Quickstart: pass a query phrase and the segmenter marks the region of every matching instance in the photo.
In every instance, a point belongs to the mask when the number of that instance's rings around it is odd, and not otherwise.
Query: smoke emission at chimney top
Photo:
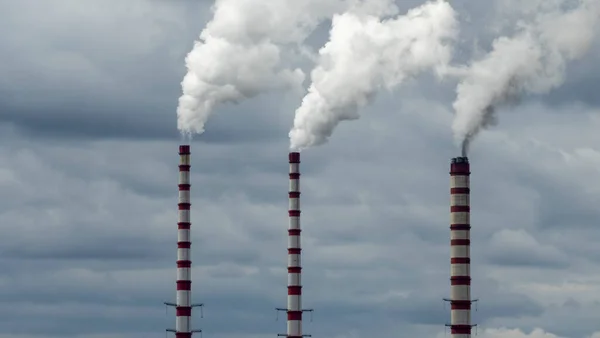
[[[179,99],[177,111],[178,120],[177,125],[185,140],[189,140],[193,134],[202,134],[209,117],[219,105],[227,103],[237,104],[271,90],[280,89],[289,89],[302,93],[305,76],[302,70],[294,66],[292,59],[300,58],[306,49],[303,43],[321,22],[332,17],[333,13],[342,12],[351,7],[362,13],[391,14],[393,0],[305,0],[299,1],[277,0],[217,0],[212,8],[213,16],[201,33],[185,60],[187,72],[182,81],[182,94]]]
[[[442,68],[448,64],[452,55],[451,42],[457,37],[458,29],[456,14],[448,2],[440,0],[427,2],[423,5],[391,19],[384,20],[379,16],[349,11],[342,14],[334,15],[329,40],[319,52],[319,61],[311,73],[312,83],[300,106],[296,111],[293,127],[289,134],[291,151],[299,151],[308,147],[324,144],[340,122],[358,119],[360,109],[369,104],[380,90],[384,88],[391,90],[409,78],[427,70]]]
[[[218,105],[225,103],[237,103],[256,96],[266,91],[278,88],[301,90],[305,75],[301,70],[285,63],[287,59],[285,53],[297,52],[292,46],[299,46],[321,21],[329,17],[337,10],[347,5],[344,0],[310,0],[298,1],[276,0],[217,0],[212,8],[213,16],[201,33],[185,60],[187,71],[181,84],[182,90],[177,110],[178,128],[188,139],[194,134],[200,134],[204,132],[205,123]]]
[[[564,2],[559,0],[550,4],[546,2],[530,23],[521,25],[516,34],[511,37],[499,37],[493,43],[491,51],[484,57],[459,70],[461,78],[456,90],[458,96],[453,104],[455,116],[452,126],[456,141],[460,145],[463,157],[467,155],[469,146],[480,131],[496,123],[497,107],[508,104],[516,104],[524,93],[543,94],[563,84],[565,77],[565,68],[569,62],[581,58],[589,49],[599,28],[600,18],[600,0],[577,0],[577,6],[567,11],[562,11],[561,6]]]

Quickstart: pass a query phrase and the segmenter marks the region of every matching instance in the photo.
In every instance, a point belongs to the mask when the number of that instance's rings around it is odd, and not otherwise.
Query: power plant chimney
[[[289,178],[290,182],[289,189],[289,212],[288,247],[288,289],[287,308],[277,308],[277,311],[285,311],[287,314],[287,334],[277,334],[282,337],[293,338],[311,337],[302,333],[302,318],[303,312],[312,312],[312,309],[302,309],[301,256],[300,196],[300,152],[289,152]]]
[[[165,302],[164,304],[176,308],[176,320],[175,329],[167,329],[168,332],[173,332],[176,338],[191,338],[193,333],[203,331],[201,330],[191,330],[191,320],[192,308],[197,307],[203,307],[203,304],[191,304],[191,256],[190,252],[191,244],[190,228],[191,228],[190,210],[191,206],[190,197],[190,171],[191,165],[190,158],[191,154],[190,149],[190,145],[180,145],[179,150],[180,159],[179,166],[179,178],[178,222],[177,263],[176,298],[176,303]]]
[[[471,285],[470,268],[470,169],[468,157],[457,157],[452,159],[450,170],[450,188],[451,200],[450,204],[451,234],[451,268],[450,272],[451,288],[451,297],[445,300],[451,304],[451,323],[446,325],[451,328],[451,338],[470,338],[472,326],[471,321],[471,304],[477,300],[471,300],[470,285]]]

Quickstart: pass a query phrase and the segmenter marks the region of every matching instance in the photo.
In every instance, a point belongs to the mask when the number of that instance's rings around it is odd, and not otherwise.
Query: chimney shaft
[[[191,313],[192,309],[191,298],[191,258],[190,249],[191,245],[190,228],[191,226],[190,213],[191,204],[190,199],[190,169],[191,165],[190,158],[190,145],[180,145],[179,150],[180,159],[179,166],[179,180],[178,221],[177,264],[176,297],[176,315],[175,338],[191,338],[192,334],[191,323]]]
[[[288,245],[288,288],[287,311],[287,338],[302,338],[302,316],[303,312],[302,308],[301,257],[300,195],[300,152],[291,152],[289,155],[289,163],[290,167],[289,174],[290,183],[289,188],[289,214]]]
[[[470,169],[469,162],[467,157],[452,158],[450,171],[451,179],[450,184],[451,192],[450,215],[451,223],[450,227],[451,233],[451,296],[449,300],[451,307],[451,321],[450,325],[452,338],[471,338],[471,307],[472,303],[470,289],[471,282],[470,271]]]

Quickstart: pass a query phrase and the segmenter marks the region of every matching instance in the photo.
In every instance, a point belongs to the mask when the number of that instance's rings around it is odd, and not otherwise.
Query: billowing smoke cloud
[[[496,120],[494,114],[497,107],[517,102],[523,93],[539,94],[546,93],[562,84],[565,76],[565,69],[568,62],[582,57],[589,48],[599,27],[600,15],[600,0],[578,0],[576,6],[566,11],[562,11],[565,1],[544,2],[543,11],[536,15],[531,23],[521,25],[514,37],[500,37],[494,41],[492,51],[484,57],[461,70],[463,77],[457,88],[457,98],[453,105],[456,114],[453,126],[455,137],[462,147],[463,155],[465,157],[470,143],[480,130]]]
[[[296,111],[294,125],[289,134],[292,149],[297,150],[325,143],[332,134],[334,129],[341,121],[359,119],[359,108],[368,104],[382,88],[391,90],[407,78],[429,69],[446,65],[451,60],[452,50],[449,42],[457,36],[457,21],[452,7],[446,2],[441,0],[427,3],[403,15],[383,20],[380,15],[368,14],[353,9],[339,15],[334,15],[330,35],[330,39],[320,51],[318,64],[311,74],[312,83],[300,106]]]
[[[300,44],[324,17],[340,2],[334,1],[239,0],[217,0],[213,8],[214,16],[201,33],[192,50],[185,59],[188,71],[182,82],[183,95],[179,99],[178,114],[178,128],[183,134],[202,133],[206,122],[216,105],[227,102],[236,103],[276,87],[300,87],[305,77],[300,69],[287,69],[282,63],[282,46]]]
[[[182,82],[183,95],[179,99],[178,114],[178,129],[185,135],[203,132],[206,121],[217,105],[224,103],[238,103],[273,88],[291,88],[301,90],[305,75],[300,69],[292,69],[290,65],[283,61],[285,51],[302,50],[301,44],[320,22],[331,17],[335,12],[344,10],[350,6],[356,6],[372,12],[388,12],[388,0],[300,0],[296,1],[280,0],[217,0],[213,8],[214,16],[201,33],[192,50],[186,57],[186,64],[188,71]]]

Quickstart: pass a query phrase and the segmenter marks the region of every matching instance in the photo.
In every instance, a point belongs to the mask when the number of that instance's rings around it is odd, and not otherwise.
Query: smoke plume
[[[276,0],[217,0],[213,8],[214,16],[201,33],[192,50],[187,56],[185,61],[188,71],[181,84],[183,93],[179,99],[178,114],[178,129],[185,135],[203,132],[206,121],[217,105],[224,103],[238,103],[270,89],[284,87],[301,88],[305,75],[301,70],[288,68],[282,61],[282,53],[285,47],[298,47],[323,19],[330,17],[336,9],[344,5],[345,0],[310,0],[298,1]]]
[[[578,0],[575,7],[566,11],[561,10],[565,1],[544,2],[544,11],[537,13],[531,23],[520,25],[516,34],[512,37],[500,37],[493,42],[492,51],[483,58],[472,63],[461,71],[463,76],[457,88],[457,98],[453,105],[455,116],[453,127],[456,140],[460,143],[465,157],[472,139],[495,119],[494,113],[499,106],[517,102],[523,93],[544,94],[564,83],[566,65],[571,61],[581,58],[591,46],[600,21],[600,0]]]
[[[353,9],[338,15],[334,15],[329,40],[319,52],[318,63],[311,73],[312,83],[300,106],[296,111],[293,128],[290,132],[291,149],[296,150],[325,143],[332,134],[334,129],[341,121],[359,119],[359,109],[372,101],[378,91],[384,88],[391,90],[407,78],[429,69],[444,66],[450,61],[452,52],[449,42],[456,37],[458,25],[452,7],[446,2],[441,0],[429,2],[402,15],[383,20],[380,15],[364,13]]]

